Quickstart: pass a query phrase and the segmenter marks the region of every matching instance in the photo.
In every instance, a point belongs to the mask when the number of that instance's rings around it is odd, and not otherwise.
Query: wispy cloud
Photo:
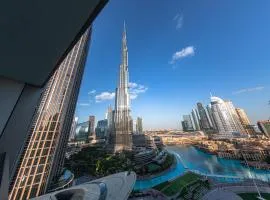
[[[90,103],[80,103],[77,105],[82,106],[90,106]]]
[[[265,88],[262,86],[258,86],[256,87],[250,88],[246,88],[238,90],[233,92],[233,94],[238,94],[251,92],[263,90]]]
[[[184,58],[189,56],[193,56],[195,53],[195,48],[193,46],[189,46],[187,47],[186,47],[182,49],[179,51],[175,52],[172,56],[171,61],[168,63],[173,64],[176,62],[176,61]]]
[[[177,13],[173,19],[173,21],[176,21],[176,30],[178,30],[182,28],[183,24],[183,15],[179,13]]]
[[[145,85],[138,84],[134,82],[130,82],[128,85],[129,89],[130,99],[135,99],[137,98],[139,94],[144,93],[148,90],[148,87],[144,86]],[[95,96],[95,102],[98,103],[109,100],[111,100],[115,98],[115,92],[104,91],[106,92],[101,92],[101,93]]]
[[[132,82],[130,82],[129,85],[130,98],[132,99],[136,99],[137,98],[139,94],[144,93],[148,90],[148,87],[147,87],[143,85]]]
[[[97,102],[103,102],[104,101],[113,99],[115,97],[115,93],[113,92],[109,92],[105,91],[107,92],[103,92],[95,96],[96,103]]]
[[[88,93],[89,95],[97,93],[96,92],[96,90],[92,89],[94,90],[89,91]]]

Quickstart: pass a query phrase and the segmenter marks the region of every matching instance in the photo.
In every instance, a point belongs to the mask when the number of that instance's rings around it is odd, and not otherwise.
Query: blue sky
[[[265,0],[259,1],[230,0],[224,1],[208,0],[202,1],[178,0],[164,1],[111,0],[96,19],[93,27],[92,40],[78,101],[76,113],[80,121],[86,121],[89,115],[95,115],[98,120],[103,119],[107,108],[110,103],[114,107],[113,93],[117,84],[120,59],[121,38],[123,29],[123,21],[126,21],[129,56],[129,62],[130,82],[134,83],[133,94],[137,97],[131,102],[132,115],[134,119],[138,116],[143,117],[144,128],[180,128],[180,121],[183,114],[188,114],[198,101],[208,105],[211,91],[213,95],[232,100],[235,106],[245,109],[252,122],[262,119],[267,119],[270,115],[270,107],[267,103],[270,99],[270,28],[269,24],[270,16],[270,1]]]

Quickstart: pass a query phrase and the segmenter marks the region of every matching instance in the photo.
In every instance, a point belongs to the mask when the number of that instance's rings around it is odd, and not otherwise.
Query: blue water
[[[180,156],[182,160],[188,169],[192,170],[196,170],[203,174],[212,175],[233,176],[249,178],[252,176],[257,179],[265,181],[270,181],[270,170],[265,170],[251,169],[249,172],[249,169],[241,164],[239,160],[231,160],[227,159],[219,158],[215,155],[208,154],[192,146],[168,146],[167,149],[170,152]],[[137,180],[134,189],[137,190],[147,189],[183,174],[186,170],[183,165],[179,158],[177,158],[177,164],[176,168],[171,170],[160,176],[151,179],[143,180]],[[219,178],[219,181],[224,181],[229,182],[236,181],[236,179],[227,179]]]

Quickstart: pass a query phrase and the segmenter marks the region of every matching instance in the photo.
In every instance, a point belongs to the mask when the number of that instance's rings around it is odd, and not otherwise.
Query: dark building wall
[[[16,84],[16,82],[0,78],[1,79],[0,84],[1,97],[0,103],[2,119],[0,120],[7,122],[4,124],[2,131],[0,135],[0,152],[4,152],[7,153],[9,162],[9,171],[10,179],[14,175],[18,161],[18,158],[23,150],[25,143],[28,137],[29,131],[31,126],[31,122],[33,117],[41,95],[42,89],[25,84],[21,85],[20,83]],[[5,82],[7,84],[1,84],[1,83]]]

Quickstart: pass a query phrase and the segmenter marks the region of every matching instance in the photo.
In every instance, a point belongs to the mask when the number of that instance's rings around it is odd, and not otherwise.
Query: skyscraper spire
[[[117,151],[123,149],[128,149],[132,148],[131,137],[130,133],[131,135],[132,130],[131,125],[130,126],[132,120],[130,114],[130,103],[128,83],[129,83],[128,60],[128,51],[127,44],[126,31],[125,20],[124,22],[124,26],[122,38],[121,59],[120,69],[119,74],[119,81],[118,86],[116,89],[115,107],[114,122],[114,134],[115,150]]]
[[[124,22],[124,32],[126,35],[126,30],[125,19]]]
[[[121,64],[123,67],[127,69],[128,65],[128,54],[127,43],[126,28],[125,22],[124,20],[124,25],[122,39],[122,47],[121,52],[122,50],[121,57],[122,62]]]

